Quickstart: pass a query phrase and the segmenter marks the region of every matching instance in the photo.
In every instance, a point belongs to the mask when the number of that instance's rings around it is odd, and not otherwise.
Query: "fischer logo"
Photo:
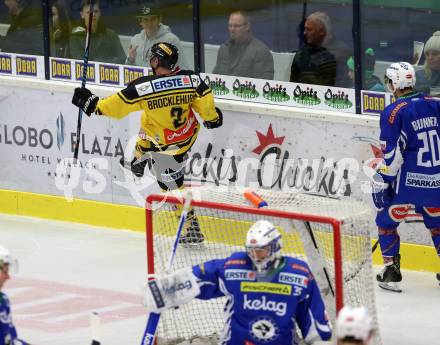
[[[225,279],[228,280],[247,280],[251,281],[255,280],[256,275],[254,271],[249,270],[231,269],[227,269],[229,270],[225,270]]]
[[[286,315],[287,307],[287,303],[283,302],[279,302],[267,300],[266,296],[262,296],[261,299],[257,298],[258,299],[250,299],[247,294],[244,294],[244,298],[243,307],[244,310],[264,311],[268,311],[273,312],[278,316],[282,317],[282,316]]]
[[[266,82],[263,88],[263,97],[271,101],[276,102],[286,102],[290,100],[290,98],[286,91],[286,87],[280,83],[281,84],[275,84],[275,86],[271,86],[269,82]]]

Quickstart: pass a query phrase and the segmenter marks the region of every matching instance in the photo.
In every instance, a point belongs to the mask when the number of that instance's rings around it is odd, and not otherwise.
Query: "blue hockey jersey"
[[[7,295],[0,291],[0,345],[26,345],[26,343],[18,339],[16,330],[13,324],[10,309],[10,303]]]
[[[221,336],[221,344],[228,345],[288,345],[297,344],[295,337],[295,325],[298,325],[304,338],[309,342],[316,340],[328,340],[331,336],[331,327],[325,311],[325,307],[316,282],[307,264],[299,259],[284,256],[281,263],[281,269],[277,270],[267,281],[260,281],[254,271],[252,262],[245,252],[238,252],[225,259],[212,260],[193,268],[193,272],[200,281],[201,292],[197,298],[202,299],[209,299],[224,296],[228,299],[225,306],[226,318],[226,323]]]
[[[400,98],[395,102],[385,108],[380,117],[380,138],[382,151],[384,158],[384,164],[379,171],[385,182],[392,183],[396,194],[393,203],[408,203],[426,206],[440,206],[440,102],[420,93],[414,93],[408,96]]]

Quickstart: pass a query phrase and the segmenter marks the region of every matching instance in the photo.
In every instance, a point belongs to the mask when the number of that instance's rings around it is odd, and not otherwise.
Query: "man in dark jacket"
[[[242,11],[238,11],[230,14],[228,26],[230,34],[230,38],[220,46],[218,53],[216,65],[212,72],[216,74],[231,75],[235,76],[266,79],[273,79],[274,75],[274,64],[273,57],[269,49],[264,43],[252,36],[250,23],[248,15]]]
[[[42,11],[38,1],[32,0],[5,0],[5,4],[9,11],[11,17],[10,22],[10,26],[5,36],[0,38],[0,49],[5,52],[38,55],[43,55]]]
[[[95,0],[93,8],[92,31],[92,35],[89,55],[91,60],[102,62],[107,62],[111,63],[124,64],[126,56],[118,36],[114,31],[109,29],[100,21],[101,15],[100,5],[98,0]],[[81,17],[84,21],[84,26],[77,26],[72,30],[70,50],[71,48],[71,57],[74,59],[83,60],[85,40],[89,20],[90,6],[88,0],[83,0],[81,3],[81,9],[80,13]]]

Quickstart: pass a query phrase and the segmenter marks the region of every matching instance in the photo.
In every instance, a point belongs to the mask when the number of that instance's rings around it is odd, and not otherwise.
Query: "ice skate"
[[[395,292],[402,292],[402,290],[399,283],[402,281],[402,276],[400,270],[400,254],[398,254],[393,257],[392,263],[385,266],[384,267],[381,272],[377,274],[376,278],[378,282],[379,287],[383,289]]]
[[[190,210],[188,214],[185,225],[186,230],[184,234],[180,236],[179,240],[179,244],[180,244],[184,247],[189,247],[194,248],[203,247],[204,237],[203,233],[201,231],[199,223],[197,217],[194,213],[194,210]]]

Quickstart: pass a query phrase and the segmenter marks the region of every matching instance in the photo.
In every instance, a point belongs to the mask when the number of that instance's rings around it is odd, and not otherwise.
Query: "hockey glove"
[[[222,126],[223,120],[223,115],[220,109],[216,107],[215,108],[215,109],[218,115],[218,119],[213,121],[204,121],[204,126],[209,129],[217,128],[221,126]]]
[[[393,190],[391,185],[385,182],[381,182],[382,178],[379,174],[376,174],[372,183],[372,195],[373,201],[377,209],[381,209],[388,206],[392,205]]]
[[[72,98],[72,103],[81,109],[89,116],[96,110],[96,107],[99,100],[99,97],[95,95],[89,90],[85,88],[81,88],[77,87],[79,88],[75,88],[74,94]]]

